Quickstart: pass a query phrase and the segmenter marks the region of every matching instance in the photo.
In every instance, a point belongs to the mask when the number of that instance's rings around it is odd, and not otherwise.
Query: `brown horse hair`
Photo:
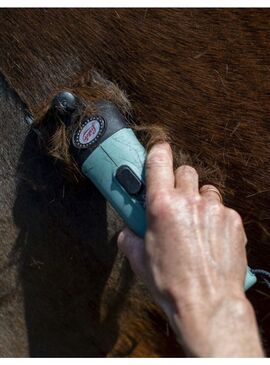
[[[215,176],[215,181],[218,182],[219,189],[224,193],[224,178],[216,165],[210,169],[205,167],[195,155],[195,162],[189,154],[175,146],[166,127],[154,123],[145,125],[135,121],[132,112],[132,106],[126,93],[115,83],[105,78],[105,76],[95,70],[91,70],[74,82],[73,86],[64,89],[73,93],[79,98],[81,106],[72,118],[71,126],[66,126],[59,116],[53,113],[51,106],[53,98],[62,90],[55,90],[46,103],[37,112],[37,116],[33,124],[33,128],[39,130],[40,142],[44,147],[49,155],[59,162],[63,166],[65,175],[71,182],[76,183],[83,181],[84,179],[75,161],[70,153],[70,143],[72,131],[81,124],[84,118],[97,112],[95,102],[99,100],[107,100],[113,102],[120,110],[133,130],[137,132],[139,138],[147,151],[156,143],[167,141],[172,147],[174,162],[174,167],[186,164],[191,165],[196,165],[201,181],[208,182]]]

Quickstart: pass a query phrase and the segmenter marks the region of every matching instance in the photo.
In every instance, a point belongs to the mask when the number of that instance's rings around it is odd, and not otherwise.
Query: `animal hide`
[[[1,89],[1,185],[6,186],[1,192],[1,227],[5,233],[1,238],[1,263],[2,268],[0,310],[4,330],[0,336],[1,356],[142,356],[184,356],[182,348],[175,340],[174,336],[161,312],[154,304],[142,284],[134,278],[126,261],[116,250],[116,237],[122,223],[89,181],[80,180],[68,153],[65,132],[59,123],[49,124],[49,108],[53,96],[61,89],[72,90],[85,100],[90,111],[94,100],[104,96],[115,102],[134,124],[147,147],[158,138],[167,138],[173,146],[175,165],[188,162],[198,169],[201,183],[213,183],[222,191],[225,204],[237,210],[243,217],[248,239],[248,259],[251,267],[269,268],[270,203],[269,131],[270,57],[269,10],[193,9],[0,9],[0,70],[2,74]],[[247,293],[256,310],[265,348],[270,334],[268,305],[269,297],[262,283]],[[26,136],[24,122],[32,113],[39,136],[32,131]]]

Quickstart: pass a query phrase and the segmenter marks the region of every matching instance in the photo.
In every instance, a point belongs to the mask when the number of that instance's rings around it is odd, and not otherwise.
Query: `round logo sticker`
[[[85,121],[82,122],[81,126],[77,129],[73,135],[73,145],[78,148],[87,148],[92,145],[96,143],[99,138],[100,138],[104,131],[105,123],[104,119],[98,116],[88,117]]]

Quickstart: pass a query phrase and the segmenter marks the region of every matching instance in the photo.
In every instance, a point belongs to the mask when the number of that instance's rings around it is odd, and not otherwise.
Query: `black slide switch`
[[[129,194],[133,195],[138,194],[141,189],[143,184],[140,180],[135,174],[130,167],[126,165],[122,165],[117,169],[116,174],[116,178],[118,181],[124,188]]]

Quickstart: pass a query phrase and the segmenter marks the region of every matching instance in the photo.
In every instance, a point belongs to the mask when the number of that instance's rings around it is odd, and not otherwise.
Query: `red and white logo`
[[[96,120],[91,120],[93,121],[89,121],[82,129],[79,135],[79,142],[84,145],[87,144],[88,144],[93,141],[98,134],[98,133],[100,129],[100,125],[98,121]]]
[[[105,126],[105,122],[103,118],[99,116],[94,116],[86,119],[82,124],[75,132],[73,136],[73,143],[75,147],[80,148],[86,148],[96,143],[102,135],[104,131]]]

